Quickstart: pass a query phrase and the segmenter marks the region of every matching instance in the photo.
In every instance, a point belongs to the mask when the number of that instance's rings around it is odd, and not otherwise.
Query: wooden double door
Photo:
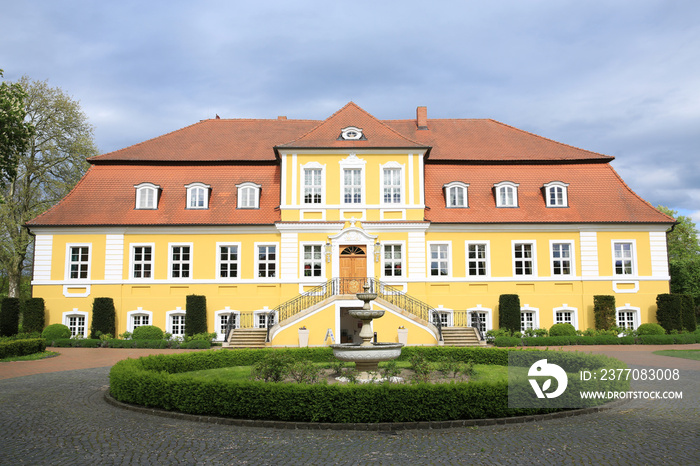
[[[367,274],[367,263],[366,246],[360,246],[352,245],[342,247],[340,252],[339,263],[341,290],[341,294],[354,294],[362,291]]]

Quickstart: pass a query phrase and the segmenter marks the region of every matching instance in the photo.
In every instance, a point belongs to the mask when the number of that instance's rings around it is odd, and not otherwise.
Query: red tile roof
[[[620,178],[608,163],[586,163],[582,164],[513,165],[431,164],[425,167],[426,220],[436,223],[673,223],[673,219],[661,213],[634,193]],[[451,181],[460,181],[468,184],[468,208],[446,208],[443,186]],[[518,184],[518,208],[497,208],[493,185],[503,181],[511,181]],[[543,185],[553,181],[568,183],[568,207],[562,208],[547,207],[543,191]]]
[[[115,165],[93,166],[70,194],[54,207],[27,224],[31,226],[48,225],[215,225],[272,224],[280,219],[280,166],[272,164],[259,165],[213,165],[197,166],[195,170],[190,166],[171,166]],[[160,186],[160,196],[157,210],[135,210],[135,185],[147,182]],[[201,182],[211,186],[209,209],[186,209],[186,190],[184,186],[194,182]],[[260,209],[237,209],[237,183],[253,182],[261,186]]]

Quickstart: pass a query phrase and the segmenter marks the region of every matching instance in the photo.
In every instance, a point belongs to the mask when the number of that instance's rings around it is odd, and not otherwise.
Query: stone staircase
[[[445,346],[456,346],[460,347],[469,346],[483,346],[487,343],[478,339],[478,335],[475,328],[469,327],[442,327],[442,333]]]
[[[224,342],[222,347],[229,348],[265,348],[265,343],[267,331],[266,329],[251,328],[240,328],[238,329],[234,329],[231,333],[228,342]]]

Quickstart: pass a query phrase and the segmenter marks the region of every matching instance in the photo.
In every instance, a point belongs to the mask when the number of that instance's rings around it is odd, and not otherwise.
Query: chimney
[[[417,117],[417,126],[419,130],[428,130],[427,121],[427,107],[425,106],[419,106],[416,111]]]
[[[278,116],[278,118],[276,119],[281,120],[287,120],[287,117],[285,116]]]

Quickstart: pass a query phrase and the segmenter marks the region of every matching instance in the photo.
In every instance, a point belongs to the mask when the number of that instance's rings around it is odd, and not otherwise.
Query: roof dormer
[[[208,209],[209,195],[211,186],[199,182],[195,182],[185,186],[187,193],[186,209]]]
[[[158,195],[160,190],[160,186],[148,182],[144,182],[134,186],[136,190],[136,194],[135,209],[140,210],[154,210],[158,208]]]

